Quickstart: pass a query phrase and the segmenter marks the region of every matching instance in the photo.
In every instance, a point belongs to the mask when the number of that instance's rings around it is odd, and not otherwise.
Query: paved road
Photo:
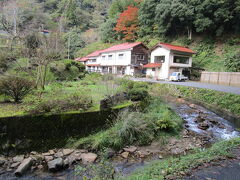
[[[184,82],[178,82],[162,81],[157,81],[152,79],[142,78],[132,78],[132,80],[137,81],[151,82],[156,83],[170,84],[186,86],[200,88],[210,89],[214,90],[219,91],[240,95],[240,87],[227,86],[212,84],[203,83],[199,82],[190,82],[192,81]]]

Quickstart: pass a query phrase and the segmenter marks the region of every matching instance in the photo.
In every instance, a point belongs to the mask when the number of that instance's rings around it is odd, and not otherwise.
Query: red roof
[[[139,42],[136,42],[134,43],[126,43],[115,45],[109,48],[102,50],[94,51],[94,52],[90,54],[85,57],[82,58],[77,58],[74,60],[81,61],[81,59],[84,61],[85,61],[89,60],[84,58],[95,57],[96,57],[100,55],[102,53],[112,52],[117,51],[130,49],[135,47],[143,43]]]
[[[85,62],[88,61],[90,57],[95,57],[99,56],[102,50],[97,50],[99,51],[95,51],[85,57],[79,58],[74,59],[77,61]]]
[[[95,51],[92,53],[86,56],[89,57],[96,57],[100,55],[102,51],[105,51],[103,50],[99,50]]]
[[[100,64],[88,64],[85,66],[93,67],[100,66]]]
[[[185,52],[194,54],[197,53],[192,50],[188,48],[181,46],[174,45],[165,43],[159,43],[158,45],[162,46],[168,49],[176,51]]]
[[[147,68],[152,68],[161,67],[163,65],[159,63],[149,63],[151,64],[147,64],[142,67]]]
[[[143,43],[139,42],[136,42],[134,43],[126,43],[115,45],[111,47],[104,50],[103,49],[101,53],[112,52],[117,51],[130,49],[135,47]]]
[[[76,58],[75,60],[77,61],[84,62],[88,61],[89,58],[87,57],[84,57],[80,58]]]

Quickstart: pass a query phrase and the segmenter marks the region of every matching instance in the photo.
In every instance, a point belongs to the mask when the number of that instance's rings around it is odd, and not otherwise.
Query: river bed
[[[225,119],[221,117],[209,110],[201,106],[187,102],[182,99],[175,100],[173,99],[168,101],[169,105],[184,119],[184,125],[186,129],[200,135],[201,135],[211,138],[209,139],[213,142],[223,139],[226,140],[231,138],[238,137],[240,134],[236,129],[235,125]],[[44,172],[40,171],[36,171],[32,173],[27,174],[20,178],[15,177],[12,172],[4,173],[0,176],[0,180],[16,180],[20,179],[25,180],[81,180],[84,178],[80,175],[76,175],[74,171],[74,167],[69,169],[61,172],[55,173]],[[158,159],[158,156],[152,156],[147,159],[143,159],[139,158],[140,159],[116,160],[116,159],[111,162],[110,161],[111,165],[115,171],[115,174],[122,176],[126,176],[129,175],[137,169],[141,168],[149,164],[154,160]],[[205,129],[199,128],[199,123],[204,123],[204,122],[208,123],[208,128]]]

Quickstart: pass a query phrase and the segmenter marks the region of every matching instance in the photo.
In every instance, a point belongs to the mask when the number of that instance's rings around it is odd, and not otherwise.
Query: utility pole
[[[15,7],[13,7],[13,32],[14,36],[17,36],[17,6],[18,5],[14,4]]]
[[[68,59],[70,59],[70,34],[69,32],[68,41]]]

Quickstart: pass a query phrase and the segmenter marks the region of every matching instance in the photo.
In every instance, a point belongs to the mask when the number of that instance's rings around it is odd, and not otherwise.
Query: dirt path
[[[210,163],[205,165],[194,171],[190,177],[186,177],[185,180],[240,180],[240,170],[239,172],[240,166],[240,148],[234,152],[236,158],[232,159],[228,159],[223,161],[215,162]]]

